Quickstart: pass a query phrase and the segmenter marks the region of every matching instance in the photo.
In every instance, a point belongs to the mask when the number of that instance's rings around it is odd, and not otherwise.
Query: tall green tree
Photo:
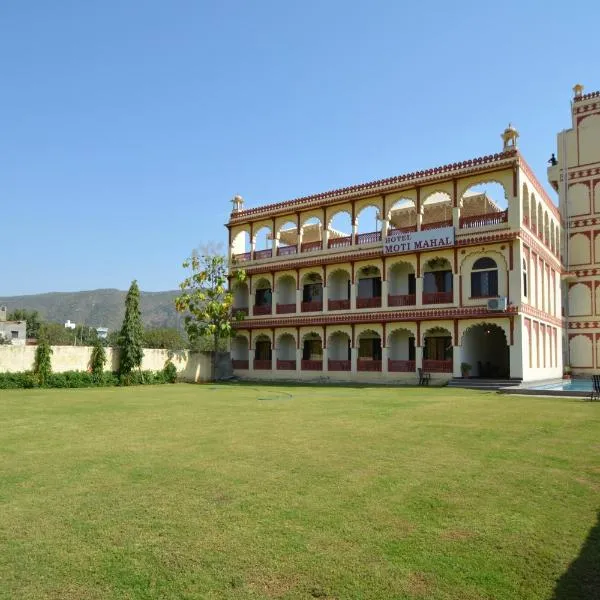
[[[96,378],[100,378],[102,376],[107,359],[106,352],[103,345],[101,340],[97,339],[93,348],[90,359],[90,369],[92,373]]]
[[[36,349],[34,369],[34,373],[36,376],[40,386],[44,386],[50,376],[52,371],[51,366],[51,355],[54,353],[48,341],[45,337],[42,337],[39,342]]]
[[[174,300],[177,311],[184,314],[185,329],[192,344],[202,338],[210,339],[213,352],[212,369],[213,379],[216,375],[216,352],[219,348],[219,341],[231,338],[235,333],[233,322],[243,319],[243,314],[232,311],[233,295],[228,284],[229,275],[234,280],[243,281],[247,274],[241,269],[233,269],[231,274],[226,256],[206,250],[203,254],[194,253],[182,264],[191,273],[180,284],[181,294]]]
[[[19,309],[15,309],[7,315],[8,320],[15,321],[26,321],[26,338],[40,338],[40,329],[42,322],[40,317],[38,311],[34,310]]]
[[[125,302],[125,314],[119,337],[118,345],[120,352],[120,363],[119,370],[122,375],[129,375],[135,368],[140,369],[143,357],[143,327],[141,318],[140,301],[140,291],[135,279],[131,285],[128,291]]]
[[[174,350],[181,350],[187,347],[188,345],[181,332],[175,328],[149,328],[144,330],[144,348],[152,348]]]

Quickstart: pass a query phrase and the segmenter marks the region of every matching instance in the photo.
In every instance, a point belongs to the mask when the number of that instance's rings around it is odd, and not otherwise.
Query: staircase
[[[506,387],[517,387],[522,383],[522,379],[495,379],[473,378],[463,378],[455,377],[448,382],[448,387],[472,389],[494,391]]]

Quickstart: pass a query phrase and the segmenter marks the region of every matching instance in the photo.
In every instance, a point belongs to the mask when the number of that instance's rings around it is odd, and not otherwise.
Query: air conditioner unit
[[[487,309],[490,311],[505,311],[507,307],[507,297],[500,297],[488,299],[487,304]]]

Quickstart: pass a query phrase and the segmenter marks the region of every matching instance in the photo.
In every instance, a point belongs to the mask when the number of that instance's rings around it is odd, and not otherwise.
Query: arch
[[[250,294],[248,284],[244,281],[236,281],[232,287],[233,301],[232,305],[234,310],[248,310]]]
[[[302,244],[308,244],[322,242],[323,224],[321,218],[313,214],[307,213],[309,214],[304,215],[301,221],[300,231],[302,239]]]
[[[328,274],[327,283],[329,306],[329,310],[350,309],[351,274],[346,268],[338,268]]]
[[[362,277],[381,277],[381,271],[378,265],[368,264],[369,265],[364,265],[359,268],[356,273],[357,278]]]
[[[296,361],[296,340],[295,336],[288,332],[284,332],[279,335],[276,340],[277,360],[290,361]]]
[[[323,282],[322,276],[320,272],[316,271],[308,271],[302,275],[301,280],[301,285],[305,285],[318,283],[322,284]]]
[[[376,331],[372,329],[364,329],[357,337],[357,345],[358,349],[357,354],[358,358],[358,362],[357,366],[359,371],[377,371],[381,370],[382,352],[382,342],[381,335]]]
[[[544,233],[543,237],[544,243],[548,246],[550,243],[550,235],[549,216],[547,211],[544,211]]]
[[[590,213],[590,189],[588,185],[589,184],[581,183],[570,184],[568,191],[569,217],[588,214]]]
[[[234,368],[244,368],[244,366],[239,364],[236,367],[235,361],[249,361],[249,343],[248,338],[244,335],[238,334],[231,339],[231,356],[234,363]],[[246,364],[245,368],[248,368]]]
[[[318,340],[322,341],[322,334],[318,331],[313,330],[309,330],[309,331],[304,332],[301,337],[301,341],[304,342],[307,340]]]
[[[427,261],[423,267],[422,273],[423,281],[423,304],[433,304],[448,303],[453,301],[453,278],[452,267],[448,259],[441,257],[436,257]]]
[[[358,234],[372,233],[381,231],[381,218],[380,209],[376,204],[369,203],[360,208],[356,215],[356,225]]]
[[[284,306],[291,312],[296,312],[296,291],[297,285],[295,276],[289,273],[285,273],[277,277],[275,291],[276,289],[278,307]],[[277,312],[281,312],[279,307]]]
[[[382,280],[381,271],[379,267],[375,265],[364,265],[356,272],[356,308],[373,308],[381,306],[382,284]]]
[[[570,338],[569,341],[570,356],[571,366],[577,368],[586,368],[593,367],[593,347],[591,338],[587,335],[583,334],[578,334]]]
[[[321,333],[314,331],[310,331],[302,334],[302,360],[305,367],[315,364],[323,360],[323,343]]]
[[[255,367],[264,368],[270,368],[269,362],[272,360],[272,341],[270,335],[261,332],[254,340],[254,353]]]
[[[569,241],[569,263],[572,265],[587,265],[591,263],[591,246],[589,237],[583,233],[577,233],[570,236]]]
[[[426,261],[423,267],[423,272],[429,272],[451,270],[452,268],[451,263],[447,258],[443,257],[434,257]]]
[[[523,222],[527,225],[529,225],[531,218],[530,214],[529,191],[526,183],[523,183],[522,190],[521,203],[522,201]]]
[[[267,314],[271,312],[272,302],[272,291],[271,282],[267,279],[261,276],[254,286],[254,314]]]
[[[596,114],[592,114],[583,118],[578,125],[579,149],[579,164],[587,164],[599,161],[600,159],[598,147],[598,139],[600,139],[600,115]]]
[[[323,281],[321,273],[314,271],[309,271],[303,275],[301,280],[302,292],[302,303],[301,308],[303,312],[321,311],[323,307]]]
[[[471,285],[470,294],[470,298],[486,298],[498,296],[498,280],[499,271],[498,266],[495,260],[489,256],[485,256],[475,260],[471,269],[470,280]]]
[[[471,366],[470,375],[474,377],[489,378],[510,378],[510,352],[505,329],[496,323],[483,322],[468,326],[463,333],[461,342],[462,350],[462,361]]]
[[[416,292],[416,284],[415,269],[412,263],[404,261],[398,261],[389,266],[387,275],[388,285],[388,291],[390,298],[398,296],[414,295]],[[392,306],[403,305],[393,303]],[[405,300],[412,300],[412,298],[405,298]],[[409,305],[414,302],[408,302]]]
[[[272,238],[273,234],[271,226],[267,225],[262,225],[254,234],[254,248],[256,251],[267,250],[272,248]]]
[[[423,334],[423,369],[428,372],[437,372],[452,373],[453,365],[453,350],[452,335],[450,331],[444,327],[436,326],[426,330]]]
[[[417,221],[416,218],[417,214],[416,205],[413,199],[402,197],[393,202],[386,216],[390,223],[390,228],[395,229],[401,229],[405,227],[416,226]]]
[[[276,234],[280,245],[285,246],[296,246],[298,242],[298,230],[297,223],[290,220],[288,220],[280,224]]]
[[[507,191],[503,183],[498,180],[490,180],[478,182],[468,186],[461,195],[459,202],[459,206],[461,210],[461,217],[465,217],[495,213],[507,210],[508,206],[508,196]]]
[[[399,370],[414,371],[416,364],[394,364],[395,361],[410,361],[414,363],[415,359],[415,350],[416,342],[414,332],[407,328],[397,327],[388,333],[387,345],[388,347],[388,357],[393,370]]]
[[[584,283],[576,283],[570,287],[568,292],[569,306],[569,314],[573,316],[580,315],[592,315],[592,295],[590,286]]]
[[[427,196],[422,203],[421,208],[422,221],[421,226],[428,225],[434,223],[444,223],[452,220],[452,200],[448,192],[436,191]]]
[[[452,335],[449,329],[445,327],[441,326],[433,326],[428,328],[424,331],[422,335],[423,343],[424,344],[426,337],[449,337],[452,341]]]
[[[535,196],[532,191],[530,196],[531,202],[530,201],[531,207],[531,220],[530,229],[535,233],[537,232],[538,224],[538,214],[537,210],[538,206]]]
[[[232,235],[231,253],[235,256],[243,255],[251,251],[251,242],[250,237],[249,228],[243,228]]]
[[[537,233],[539,238],[543,238],[543,213],[542,202],[540,201],[537,206],[538,213],[537,214]]]
[[[329,334],[327,341],[328,355],[328,359],[337,363],[344,360],[344,364],[334,364],[335,370],[349,369],[351,358],[351,340],[349,334],[343,331],[337,330]]]
[[[352,232],[352,218],[350,210],[346,209],[338,209],[329,216],[327,224],[327,228],[329,231],[329,237],[332,239],[351,236]]]
[[[596,212],[600,212],[600,182],[597,182],[594,187],[594,204],[595,210]]]

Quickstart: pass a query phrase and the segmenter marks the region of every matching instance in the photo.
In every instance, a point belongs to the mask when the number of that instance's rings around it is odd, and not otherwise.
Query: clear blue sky
[[[546,161],[555,146],[555,132],[570,125],[569,108],[572,84],[582,81],[588,91],[600,88],[599,2],[510,1],[494,2],[307,1],[297,2],[106,0],[99,2],[26,0],[4,3],[0,15],[0,53],[3,58],[0,109],[1,276],[0,295],[115,287],[125,289],[135,277],[143,290],[174,289],[183,276],[181,261],[200,243],[225,240],[230,197],[239,192],[250,207],[495,152],[501,148],[500,133],[511,120],[521,133],[520,148],[544,184]]]

